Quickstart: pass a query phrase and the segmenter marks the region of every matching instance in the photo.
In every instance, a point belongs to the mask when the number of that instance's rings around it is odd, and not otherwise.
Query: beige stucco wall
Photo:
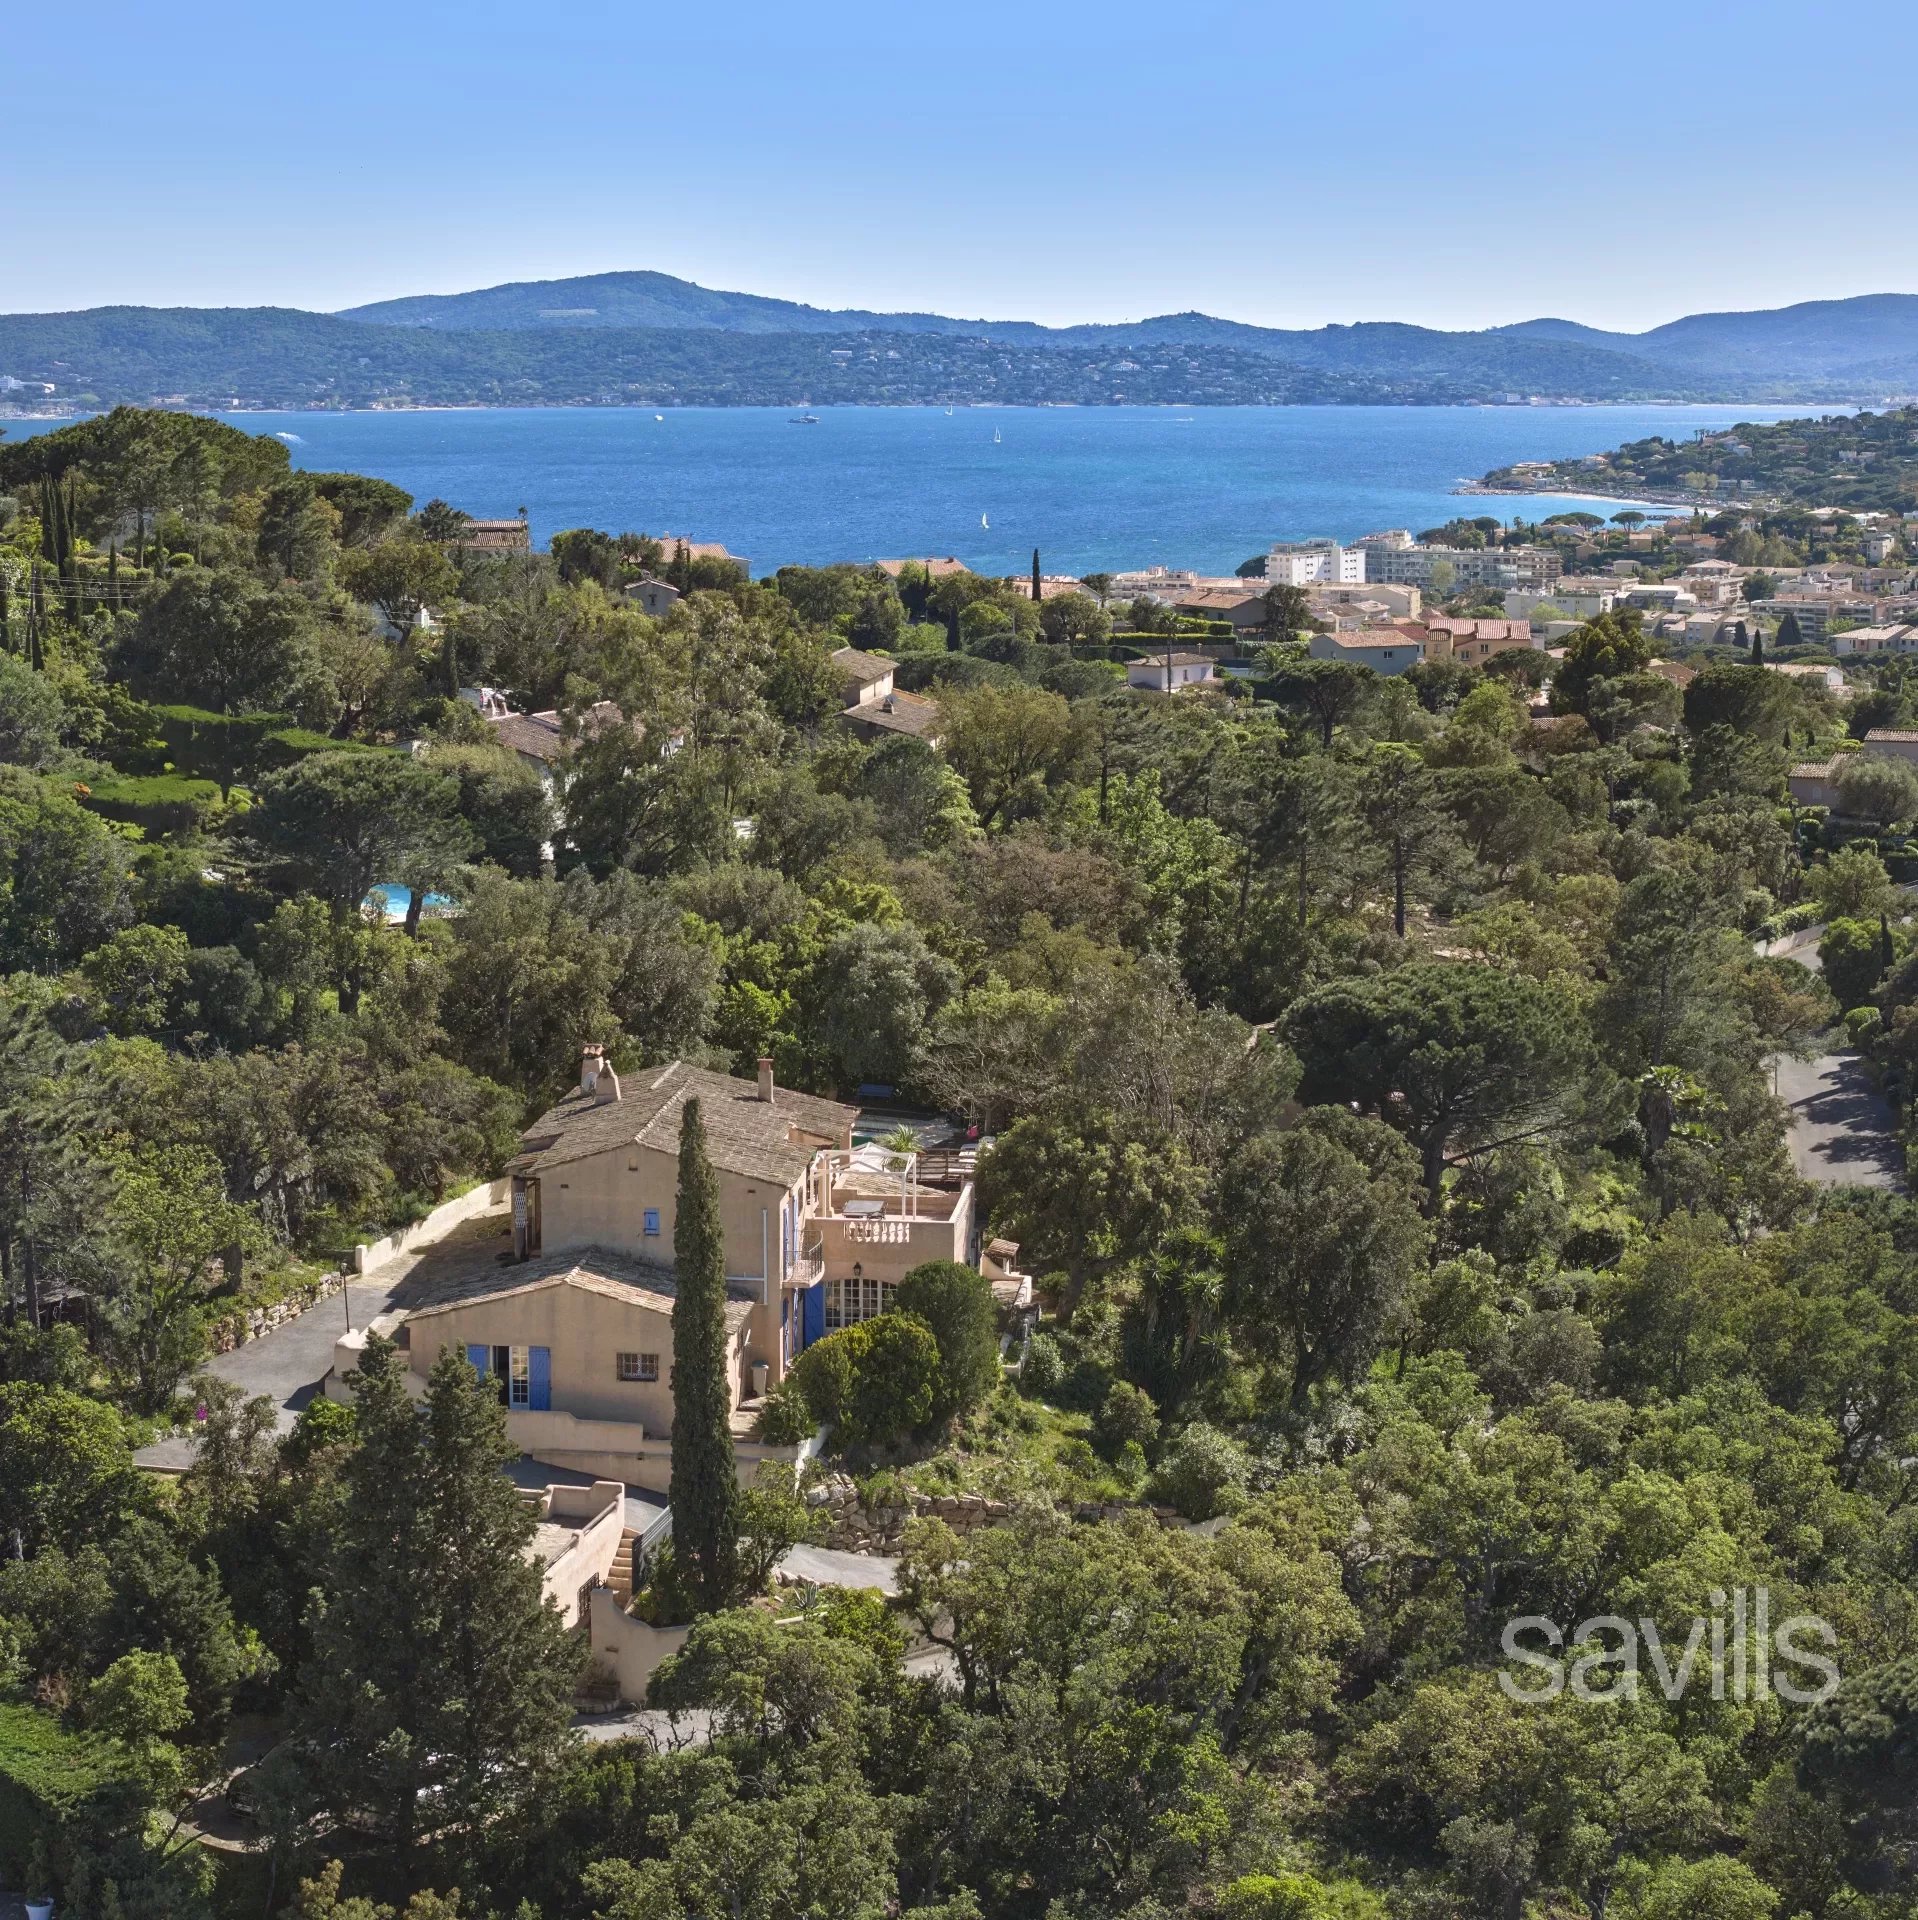
[[[673,1261],[677,1155],[634,1145],[551,1168],[539,1174],[543,1252],[595,1244],[669,1264]],[[752,1180],[720,1168],[718,1181],[728,1276],[737,1279],[758,1279],[778,1270],[780,1259],[780,1210],[789,1190],[767,1180]],[[659,1210],[661,1230],[656,1237],[644,1234],[644,1213],[649,1207]],[[789,1189],[796,1199],[803,1191],[802,1180]]]
[[[670,1314],[581,1287],[556,1285],[527,1292],[486,1297],[411,1319],[409,1367],[417,1374],[427,1374],[445,1346],[545,1346],[551,1350],[551,1409],[594,1420],[634,1423],[657,1435],[671,1431],[672,1332]],[[616,1354],[621,1351],[654,1352],[661,1358],[656,1382],[622,1382],[616,1378]]]
[[[931,1261],[966,1261],[970,1243],[973,1191],[969,1185],[961,1193],[951,1219],[922,1218],[909,1220],[891,1216],[856,1223],[832,1216],[817,1223],[824,1244],[824,1270],[829,1280],[849,1277],[852,1265],[858,1261],[866,1277],[895,1283],[913,1268]],[[877,1239],[860,1238],[860,1233],[876,1230],[883,1236]]]
[[[590,1644],[595,1661],[616,1680],[622,1702],[642,1704],[652,1675],[665,1660],[682,1649],[692,1629],[688,1626],[656,1628],[625,1613],[611,1589],[602,1587],[592,1592],[590,1610]]]
[[[541,1501],[543,1519],[556,1525],[574,1525],[579,1529],[567,1550],[543,1568],[543,1591],[552,1599],[567,1627],[581,1625],[581,1591],[607,1581],[623,1537],[625,1486],[620,1480],[601,1481],[587,1488],[559,1486],[548,1488]]]

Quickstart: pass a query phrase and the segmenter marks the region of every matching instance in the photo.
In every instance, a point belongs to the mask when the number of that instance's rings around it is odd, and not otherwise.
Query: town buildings
[[[1443,594],[1467,587],[1499,590],[1555,583],[1563,569],[1563,558],[1555,549],[1538,547],[1487,547],[1482,549],[1416,544],[1399,529],[1386,534],[1368,536],[1357,544],[1364,554],[1365,582],[1406,583]]]
[[[939,707],[930,697],[896,689],[894,680],[896,662],[887,657],[848,647],[836,650],[830,658],[840,677],[842,708],[838,719],[860,737],[870,740],[901,734],[919,738],[936,747],[939,740]]]
[[[460,526],[456,544],[470,551],[484,555],[522,555],[530,552],[530,530],[526,517],[522,515],[512,519],[469,519]]]
[[[1395,627],[1347,634],[1315,634],[1306,645],[1309,658],[1367,667],[1385,676],[1402,673],[1425,657],[1422,637]]]

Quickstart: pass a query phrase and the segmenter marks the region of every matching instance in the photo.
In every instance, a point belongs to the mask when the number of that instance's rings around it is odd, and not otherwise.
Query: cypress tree
[[[1880,973],[1889,973],[1895,963],[1896,953],[1887,915],[1881,910],[1879,936]]]
[[[1764,665],[1764,652],[1762,630],[1754,626],[1752,633],[1752,641],[1749,658],[1750,664],[1757,666]]]
[[[728,1368],[724,1247],[717,1183],[708,1154],[700,1102],[689,1098],[682,1113],[674,1235],[676,1295],[672,1316],[674,1402],[670,1491],[675,1556],[700,1611],[723,1609],[736,1597],[738,1577],[738,1490],[730,1422],[732,1395]]]
[[[1040,551],[1035,547],[1032,557],[1032,598],[1035,603],[1039,603],[1042,597]]]

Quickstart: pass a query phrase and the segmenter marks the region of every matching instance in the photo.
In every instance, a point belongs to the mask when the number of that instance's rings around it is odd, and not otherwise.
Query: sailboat
[[[997,445],[1002,443],[1002,436],[1000,430],[995,427],[993,438],[993,444]]]
[[[954,411],[953,407],[947,407],[945,410],[946,417],[953,417]]]
[[[655,421],[663,423],[663,414],[655,413]]]
[[[989,530],[989,522],[987,514],[982,513],[981,522],[981,527]]]

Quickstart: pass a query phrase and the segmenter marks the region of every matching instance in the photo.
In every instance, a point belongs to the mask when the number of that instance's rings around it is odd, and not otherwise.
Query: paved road
[[[342,1294],[331,1295],[279,1327],[216,1358],[207,1371],[238,1386],[250,1396],[268,1395],[279,1407],[279,1427],[284,1431],[293,1425],[300,1411],[316,1396],[333,1360],[335,1343],[350,1325],[361,1328],[389,1307],[408,1270],[402,1262],[373,1275],[351,1281]],[[138,1450],[136,1463],[162,1471],[181,1471],[190,1463],[196,1442],[184,1435]]]
[[[1761,958],[1793,958],[1811,972],[1823,972],[1819,948],[1827,927],[1821,923],[1800,929],[1771,941],[1754,943],[1754,950]]]
[[[818,1585],[862,1589],[873,1588],[890,1597],[897,1593],[897,1557],[859,1554],[801,1545],[789,1551],[779,1563],[779,1571],[790,1579],[810,1581]]]
[[[1827,1186],[1857,1186],[1902,1190],[1904,1157],[1891,1108],[1871,1081],[1861,1058],[1853,1052],[1835,1049],[1805,1062],[1781,1057],[1776,1063],[1778,1093],[1790,1108],[1791,1124],[1786,1140],[1797,1172],[1805,1179]]]

